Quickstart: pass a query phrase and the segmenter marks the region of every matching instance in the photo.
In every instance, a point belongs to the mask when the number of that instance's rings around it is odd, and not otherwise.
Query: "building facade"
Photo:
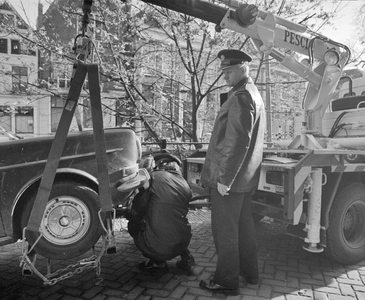
[[[109,13],[106,18],[94,8],[90,19],[87,35],[92,38],[96,51],[91,54],[97,63],[103,60],[100,81],[104,127],[133,125],[143,141],[151,139],[151,129],[157,133],[160,138],[172,141],[192,141],[183,131],[192,132],[192,114],[196,113],[196,131],[198,141],[208,142],[214,119],[219,108],[219,93],[224,90],[216,88],[209,90],[220,74],[219,62],[212,53],[211,62],[197,70],[189,71],[179,55],[188,52],[185,48],[178,49],[172,40],[148,18],[144,18],[126,4]],[[69,0],[54,0],[45,14],[40,3],[37,32],[42,33],[46,46],[36,51],[20,39],[21,33],[28,33],[27,27],[8,2],[3,2],[0,13],[14,17],[7,17],[20,34],[14,32],[10,34],[1,27],[0,58],[7,63],[2,64],[3,83],[0,98],[0,121],[6,129],[26,136],[52,134],[56,132],[70,86],[73,68],[72,59],[75,38],[80,34],[82,13],[80,3]],[[300,106],[306,83],[291,83],[299,79],[280,67],[271,67],[268,73],[264,67],[258,79],[258,86],[267,105],[268,116],[271,121],[268,133],[273,138],[286,138],[292,127],[294,115]],[[91,108],[87,79],[79,100],[77,115],[69,130],[92,129]],[[205,96],[196,112],[193,107],[193,93]],[[133,15],[137,26],[131,29],[121,16]],[[192,41],[192,52],[197,51],[201,48],[200,36],[196,36]],[[256,78],[255,61],[251,65],[251,77]],[[205,73],[205,77],[200,81],[195,72]],[[199,92],[191,85],[194,80],[199,86]],[[221,78],[215,86],[223,86],[224,82]],[[202,52],[201,61],[206,53]],[[136,88],[132,92],[130,87]]]
[[[2,1],[0,4],[0,125],[4,130],[16,133],[21,136],[30,136],[41,133],[42,121],[34,116],[41,113],[44,108],[42,101],[36,101],[35,90],[38,80],[38,54],[35,48],[23,38],[29,36],[29,28],[23,20],[12,6],[9,1]]]

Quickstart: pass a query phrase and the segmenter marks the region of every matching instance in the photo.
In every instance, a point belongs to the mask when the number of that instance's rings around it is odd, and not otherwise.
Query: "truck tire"
[[[75,183],[65,182],[54,183],[41,223],[40,230],[43,235],[34,248],[35,252],[49,259],[69,259],[81,255],[91,249],[101,236],[102,230],[98,214],[100,207],[97,193],[93,190],[85,186],[80,186]],[[21,216],[21,225],[23,229],[27,225],[36,196],[35,192],[23,209]],[[36,242],[36,236],[29,234],[27,240],[31,246]]]
[[[254,222],[254,223],[258,223],[265,217],[261,215],[256,213],[252,213],[253,218]]]
[[[358,154],[349,154],[344,156],[345,160],[349,163],[360,163],[365,162],[365,156]]]
[[[329,219],[329,227],[327,231],[327,245],[325,249],[327,256],[339,262],[347,265],[356,263],[363,260],[365,257],[365,184],[359,183],[348,183],[336,196],[330,212]]]

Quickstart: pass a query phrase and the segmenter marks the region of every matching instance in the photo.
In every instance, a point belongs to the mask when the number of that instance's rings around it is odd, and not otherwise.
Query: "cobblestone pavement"
[[[247,285],[242,281],[239,296],[227,296],[220,294],[216,294],[199,289],[199,281],[210,277],[214,271],[216,256],[210,228],[210,210],[198,210],[189,213],[189,218],[192,224],[193,232],[193,237],[189,248],[194,256],[197,264],[189,273],[185,273],[175,267],[176,259],[168,262],[168,270],[148,272],[139,270],[135,265],[144,258],[135,247],[131,238],[125,230],[126,223],[121,220],[117,220],[120,231],[116,231],[117,253],[101,256],[101,272],[98,277],[94,268],[84,270],[80,273],[52,285],[44,285],[41,279],[35,275],[23,278],[19,266],[19,258],[21,254],[21,243],[0,247],[0,299],[27,299],[67,300],[84,299],[106,300],[123,299],[153,300],[164,299],[198,300],[217,299],[258,300],[262,299],[289,300],[346,300],[350,299],[365,300],[365,261],[353,266],[344,266],[333,262],[326,258],[324,254],[313,254],[302,250],[302,241],[285,234],[285,228],[282,224],[265,220],[257,223],[257,231],[259,246],[259,257],[261,282],[257,286]],[[68,265],[75,264],[75,261],[61,261],[51,268],[64,268]],[[37,257],[37,266],[45,272],[45,258]],[[97,253],[101,247],[98,242]]]

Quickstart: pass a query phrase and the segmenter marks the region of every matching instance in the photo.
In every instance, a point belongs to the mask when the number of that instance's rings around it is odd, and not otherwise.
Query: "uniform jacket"
[[[228,97],[221,107],[216,118],[204,164],[201,179],[204,186],[217,188],[217,182],[228,186],[232,192],[248,192],[253,190],[257,187],[259,178],[263,152],[264,133],[266,129],[264,104],[260,94],[250,78],[245,78],[235,85],[228,93]]]

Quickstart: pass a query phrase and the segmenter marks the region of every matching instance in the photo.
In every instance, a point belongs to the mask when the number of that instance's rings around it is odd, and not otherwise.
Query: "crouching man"
[[[150,175],[150,179],[145,182],[133,200],[132,215],[129,219],[128,228],[129,232],[133,238],[136,246],[148,260],[140,263],[139,267],[146,270],[155,269],[163,269],[167,268],[166,261],[181,255],[181,259],[176,264],[177,267],[185,270],[191,268],[195,263],[193,256],[189,253],[188,246],[192,237],[191,227],[187,218],[188,208],[188,204],[192,197],[192,193],[190,187],[181,174],[180,167],[180,160],[176,157],[167,153],[162,153],[154,157],[150,156],[142,161],[141,167],[147,169]]]

